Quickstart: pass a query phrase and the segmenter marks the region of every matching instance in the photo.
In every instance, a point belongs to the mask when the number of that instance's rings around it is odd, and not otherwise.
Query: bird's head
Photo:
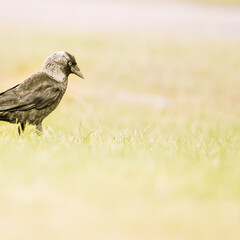
[[[42,71],[46,73],[58,81],[62,81],[66,80],[68,76],[72,73],[84,79],[84,77],[77,64],[74,56],[64,51],[57,51],[59,52],[55,52],[52,54],[44,61]]]

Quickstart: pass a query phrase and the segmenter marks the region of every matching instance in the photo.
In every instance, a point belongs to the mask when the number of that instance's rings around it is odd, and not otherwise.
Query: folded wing
[[[61,91],[53,79],[52,79],[47,76],[35,76],[32,78],[28,79],[24,82],[0,94],[0,112],[9,111],[24,111],[29,110],[34,108],[37,109],[42,109],[50,105],[55,102],[60,95]]]

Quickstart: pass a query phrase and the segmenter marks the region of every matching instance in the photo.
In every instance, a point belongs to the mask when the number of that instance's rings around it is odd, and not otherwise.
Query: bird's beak
[[[82,73],[77,65],[73,66],[71,66],[71,69],[72,73],[73,73],[83,79],[84,79],[84,77]]]

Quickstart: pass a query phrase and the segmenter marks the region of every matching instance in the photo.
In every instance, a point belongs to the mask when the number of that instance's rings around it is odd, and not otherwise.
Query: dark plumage
[[[59,104],[67,88],[68,78],[69,74],[73,73],[82,78],[84,78],[73,56],[66,52],[55,52],[46,59],[44,63],[41,71],[33,75],[21,83],[10,89],[0,94],[0,121],[6,121],[12,123],[18,123],[19,125],[18,130],[19,134],[24,130],[27,123],[34,125],[36,125],[36,129],[41,132],[42,130],[42,122]]]

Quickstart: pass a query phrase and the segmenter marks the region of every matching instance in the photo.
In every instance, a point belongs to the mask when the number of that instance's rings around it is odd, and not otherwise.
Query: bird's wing
[[[0,94],[0,112],[7,111],[15,111],[17,110],[22,111],[29,110],[34,108],[37,109],[41,109],[50,105],[62,94],[60,89],[57,85],[55,81],[47,76],[41,76],[37,78],[35,77],[27,79],[26,81]]]

